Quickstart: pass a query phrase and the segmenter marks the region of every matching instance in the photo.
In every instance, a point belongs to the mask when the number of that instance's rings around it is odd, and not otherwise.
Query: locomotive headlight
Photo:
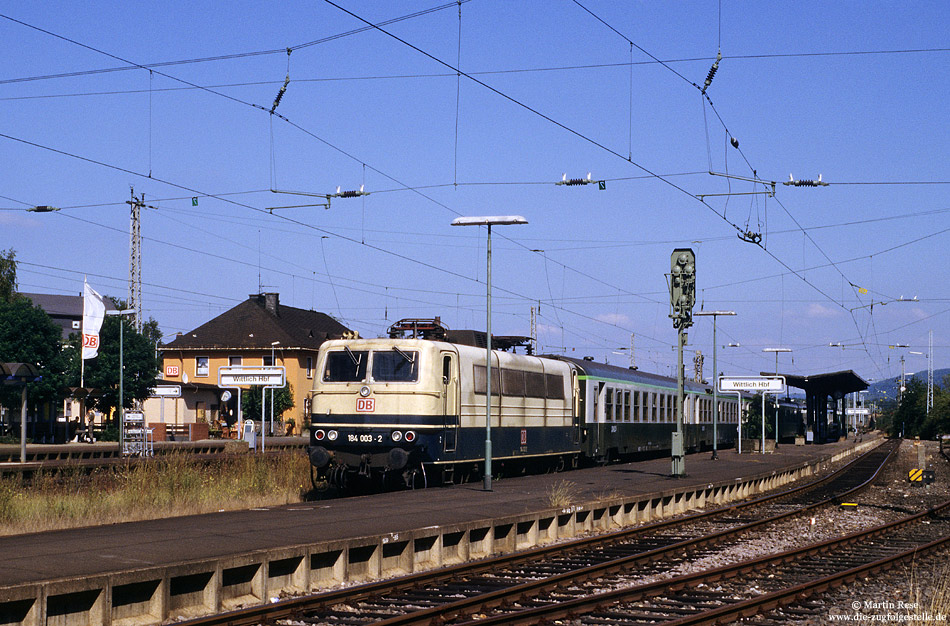
[[[335,441],[338,437],[338,432],[335,430],[329,430],[327,433],[327,439],[330,441]]]
[[[394,431],[391,433],[391,437],[394,442],[399,442],[402,438],[402,433],[399,431]]]
[[[325,438],[326,434],[322,429],[317,429],[314,434],[314,438],[318,441],[321,441]]]
[[[413,442],[416,438],[416,434],[412,431],[407,431],[405,434],[405,440],[408,442]]]
[[[360,388],[359,393],[361,397],[368,397],[370,394],[370,389],[369,387],[364,385]]]

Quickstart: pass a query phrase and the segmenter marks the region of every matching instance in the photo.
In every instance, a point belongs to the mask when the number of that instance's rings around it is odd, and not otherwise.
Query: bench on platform
[[[155,442],[166,441],[195,441],[209,439],[209,425],[205,423],[172,424],[162,423],[149,423],[149,428],[153,429],[153,439]]]

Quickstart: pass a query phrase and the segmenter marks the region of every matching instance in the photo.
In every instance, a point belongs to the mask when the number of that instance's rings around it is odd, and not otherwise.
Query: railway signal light
[[[673,320],[674,329],[687,328],[692,325],[692,309],[695,303],[695,256],[692,250],[687,248],[679,248],[674,250],[671,256],[671,278],[670,283],[671,305],[671,312],[670,316]]]

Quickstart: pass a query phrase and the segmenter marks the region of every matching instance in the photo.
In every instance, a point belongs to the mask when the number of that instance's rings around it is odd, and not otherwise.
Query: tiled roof
[[[279,304],[277,294],[250,295],[249,299],[193,330],[183,334],[162,347],[167,350],[180,349],[238,348],[269,348],[273,342],[279,341],[281,349],[298,348],[308,348],[315,349],[327,339],[339,337],[350,330],[331,317],[323,313]]]
[[[62,328],[62,336],[65,341],[71,333],[80,333],[80,327],[73,328],[72,321],[81,322],[83,315],[83,295],[75,295],[44,294],[30,293],[19,293],[23,296],[31,300],[32,304],[40,308],[58,325]],[[104,302],[107,309],[116,309],[117,305],[112,299],[105,297]]]

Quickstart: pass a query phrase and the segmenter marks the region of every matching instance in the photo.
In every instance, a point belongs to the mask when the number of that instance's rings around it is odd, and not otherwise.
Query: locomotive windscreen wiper
[[[344,346],[345,353],[347,354],[355,366],[358,368],[360,364],[360,358],[355,356],[355,355],[348,346]]]
[[[401,350],[401,349],[394,345],[391,349],[404,358],[408,363],[413,364],[414,362],[414,357]]]

